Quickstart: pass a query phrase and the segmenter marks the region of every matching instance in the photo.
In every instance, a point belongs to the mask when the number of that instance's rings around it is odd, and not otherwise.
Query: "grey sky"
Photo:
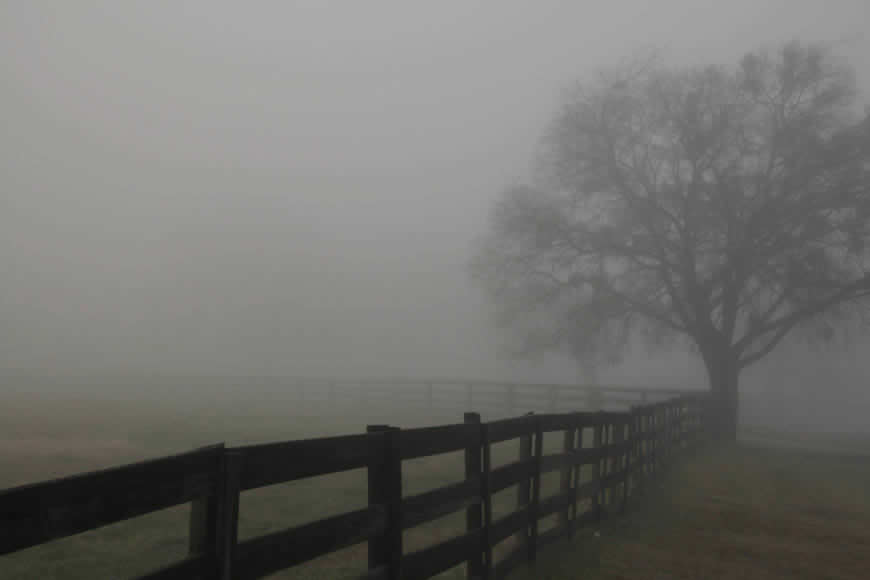
[[[526,177],[538,138],[566,86],[583,75],[654,45],[674,62],[733,62],[746,50],[796,37],[830,42],[857,67],[863,89],[870,87],[867,0],[683,2],[432,1],[284,2],[36,2],[0,2],[0,267],[3,283],[0,293],[0,367],[124,368],[243,373],[500,376],[517,373],[549,380],[573,379],[572,365],[554,364],[528,369],[500,361],[482,300],[463,270],[474,238],[484,226],[488,205],[503,185]]]

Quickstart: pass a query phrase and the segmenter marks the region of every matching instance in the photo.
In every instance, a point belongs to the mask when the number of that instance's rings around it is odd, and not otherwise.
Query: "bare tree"
[[[657,344],[668,338],[686,341],[703,357],[714,399],[719,436],[736,438],[739,377],[741,370],[766,356],[794,329],[806,329],[827,337],[843,322],[862,314],[870,288],[867,242],[870,235],[870,119],[857,111],[852,71],[819,47],[791,43],[776,51],[750,53],[736,66],[673,70],[649,63],[612,72],[573,93],[556,117],[545,143],[541,176],[534,185],[510,187],[494,208],[491,225],[472,268],[495,304],[501,321],[523,338],[523,351],[595,348],[613,355],[635,335]]]

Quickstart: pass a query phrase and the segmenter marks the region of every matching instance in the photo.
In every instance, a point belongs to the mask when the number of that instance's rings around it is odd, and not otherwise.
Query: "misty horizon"
[[[590,9],[582,5],[503,3],[470,7],[459,3],[419,8],[388,2],[368,5],[281,4],[256,12],[225,2],[165,11],[158,5],[120,7],[111,3],[43,8],[25,3],[3,7],[4,199],[2,260],[7,276],[0,306],[7,327],[0,350],[0,369],[69,372],[125,371],[242,376],[437,376],[577,382],[576,362],[557,356],[530,363],[505,358],[484,298],[468,279],[467,261],[500,189],[529,175],[540,137],[566,89],[600,69],[655,47],[673,64],[733,63],[747,50],[797,37],[831,44],[860,71],[859,86],[867,88],[868,39],[855,27],[867,13],[862,2],[844,2],[836,13],[809,3],[703,6],[689,2]],[[605,383],[702,382],[703,374],[691,355],[637,352],[629,364],[601,373]],[[620,37],[605,32],[630,22]]]

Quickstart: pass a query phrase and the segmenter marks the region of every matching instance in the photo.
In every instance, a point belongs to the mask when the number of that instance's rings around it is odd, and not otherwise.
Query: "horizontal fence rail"
[[[355,544],[368,543],[368,570],[363,578],[422,580],[464,563],[469,578],[502,578],[520,563],[536,561],[540,547],[623,510],[627,501],[679,451],[696,445],[704,431],[707,398],[704,394],[684,394],[658,402],[635,406],[629,410],[539,414],[482,422],[479,413],[466,412],[463,423],[403,430],[386,425],[369,427],[364,434],[238,447],[215,446],[116,468],[0,491],[0,555],[184,503],[191,503],[188,558],[140,578],[256,579]],[[241,541],[237,538],[240,493],[264,486],[361,468],[368,470],[368,507]],[[464,454],[464,480],[418,494],[402,496],[402,461],[457,452]],[[403,531],[458,511],[465,511],[466,530],[461,534],[435,545],[408,553],[402,548]],[[513,512],[493,518],[492,496],[514,486],[517,494]],[[516,440],[519,451],[514,461],[492,468],[492,446]],[[559,472],[559,487],[556,493],[542,498],[542,474]],[[562,435],[559,450],[545,449],[544,437],[554,433]],[[542,533],[542,521],[556,516],[557,524]],[[496,562],[495,549],[504,553]]]
[[[487,417],[512,417],[526,411],[554,413],[560,411],[619,409],[666,400],[678,396],[697,392],[690,389],[670,388],[650,388],[598,385],[580,385],[549,383],[531,384],[491,381],[441,378],[419,379],[388,378],[357,380],[347,379],[293,378],[281,383],[281,392],[304,402],[354,405],[365,404],[403,408],[414,407],[432,412],[454,413],[458,410],[474,410]]]

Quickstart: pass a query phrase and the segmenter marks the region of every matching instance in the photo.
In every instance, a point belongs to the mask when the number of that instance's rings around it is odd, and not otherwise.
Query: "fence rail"
[[[695,445],[703,431],[706,397],[696,393],[636,407],[624,412],[603,411],[532,415],[482,423],[479,413],[465,413],[464,423],[402,430],[391,426],[371,426],[365,434],[229,448],[221,444],[174,456],[0,491],[0,555],[190,501],[189,557],[141,578],[255,579],[355,544],[368,542],[368,571],[363,578],[423,580],[465,562],[469,578],[501,579],[519,563],[536,560],[539,548],[622,509],[627,501],[681,449]],[[253,488],[360,468],[368,469],[368,507],[239,542],[238,538],[239,493]],[[464,480],[412,496],[402,496],[402,461],[460,451],[465,454]],[[463,534],[422,550],[404,553],[402,531],[464,509],[467,528]],[[494,520],[492,513],[492,495],[514,486],[518,487],[515,510]],[[492,445],[518,439],[520,451],[515,461],[493,468],[491,462]],[[542,498],[542,474],[560,472],[559,492]],[[563,433],[560,451],[544,453],[543,437],[546,433]],[[506,556],[495,562],[492,549],[512,537],[514,546]],[[558,525],[540,534],[540,520],[557,514]],[[589,478],[581,477],[584,466]]]
[[[282,392],[294,395],[301,401],[358,404],[396,404],[403,407],[417,407],[431,411],[455,412],[459,409],[474,409],[485,416],[512,417],[523,411],[532,410],[551,413],[561,411],[613,409],[622,409],[632,405],[652,403],[687,394],[698,393],[690,389],[670,388],[650,388],[596,385],[580,385],[549,383],[531,384],[475,380],[443,379],[411,379],[391,378],[356,380],[295,378],[282,386]]]

